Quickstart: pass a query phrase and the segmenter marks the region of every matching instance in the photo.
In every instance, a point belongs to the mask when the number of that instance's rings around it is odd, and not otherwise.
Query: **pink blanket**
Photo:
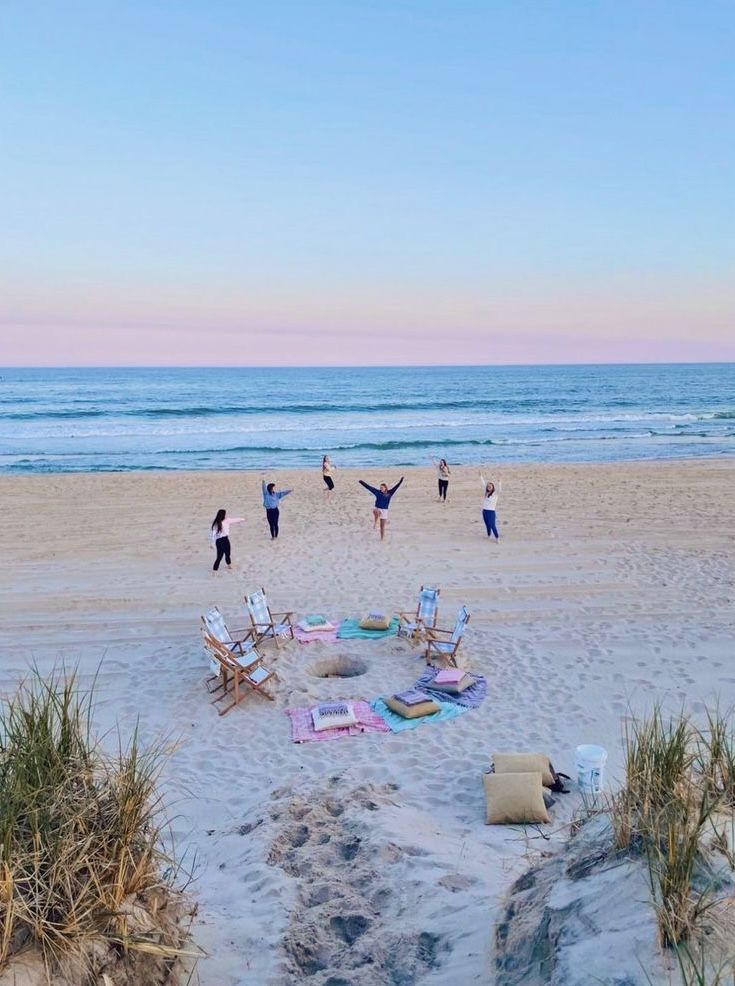
[[[318,732],[314,730],[310,708],[292,708],[283,710],[290,719],[292,730],[292,741],[296,743],[337,739],[346,736],[352,736],[364,733],[390,733],[390,728],[383,718],[372,710],[367,702],[355,700],[352,704],[358,723],[355,725],[323,730]]]
[[[338,626],[332,623],[332,629],[328,630],[305,631],[297,626],[294,627],[294,636],[296,640],[303,644],[315,641],[336,642]]]

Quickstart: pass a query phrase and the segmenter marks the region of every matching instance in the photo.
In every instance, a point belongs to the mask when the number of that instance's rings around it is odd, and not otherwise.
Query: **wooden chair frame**
[[[433,588],[422,585],[419,594],[419,598],[415,612],[406,611],[398,613],[399,623],[399,635],[401,635],[401,628],[403,624],[407,628],[414,627],[405,635],[411,644],[419,643],[425,640],[427,635],[427,631],[435,628],[438,618],[438,609],[439,611],[438,599],[441,590],[437,588],[433,590],[436,594],[437,600],[437,604],[435,609],[433,622],[430,624],[425,623],[420,614],[421,608],[421,596],[424,590]]]
[[[203,629],[202,635],[205,648],[212,658],[219,664],[221,683],[217,688],[212,689],[207,685],[210,695],[222,689],[222,693],[210,703],[215,705],[231,695],[232,701],[226,707],[216,709],[221,717],[240,703],[250,689],[268,700],[273,701],[274,697],[264,687],[271,679],[278,680],[277,674],[265,668],[262,657],[253,645],[249,653],[252,654],[252,661],[244,663],[245,654],[242,663],[228,647]],[[268,673],[260,682],[253,682],[251,675],[259,667]]]
[[[426,644],[425,657],[427,665],[432,664],[435,656],[444,662],[444,666],[452,666],[457,667],[457,654],[462,643],[464,633],[470,621],[470,616],[468,612],[461,634],[450,651],[436,645],[451,643],[451,638],[456,630],[456,622],[454,628],[448,629],[434,627],[426,629]]]
[[[279,648],[278,636],[275,631],[277,626],[284,624],[288,627],[291,639],[294,639],[293,611],[277,612],[272,612],[269,606],[266,591],[262,586],[260,590],[265,601],[265,606],[269,619],[265,622],[255,622],[251,608],[251,601],[252,595],[245,595],[244,600],[250,617],[252,630],[256,636],[256,644],[271,639],[275,642],[276,648]]]

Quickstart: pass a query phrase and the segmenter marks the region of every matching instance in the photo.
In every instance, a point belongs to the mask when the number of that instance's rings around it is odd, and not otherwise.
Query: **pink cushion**
[[[433,683],[438,684],[458,684],[466,674],[465,669],[453,668],[447,668],[439,671],[433,680]]]

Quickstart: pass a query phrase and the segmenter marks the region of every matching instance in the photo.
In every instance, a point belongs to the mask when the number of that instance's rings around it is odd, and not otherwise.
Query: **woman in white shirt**
[[[213,567],[214,572],[218,571],[221,560],[224,556],[228,570],[231,570],[231,546],[229,538],[229,531],[231,525],[243,522],[244,518],[239,517],[227,518],[225,509],[219,509],[211,525],[209,537],[211,547],[216,548],[216,557]]]
[[[491,481],[487,481],[481,471],[480,474],[480,482],[484,492],[484,496],[482,508],[482,515],[486,528],[488,537],[494,536],[496,543],[499,539],[499,536],[496,523],[496,513],[498,496],[500,489],[500,482],[497,486]]]
[[[329,502],[331,498],[334,490],[334,482],[332,474],[335,468],[327,455],[324,454],[322,464],[322,474],[324,483],[326,488],[325,491],[326,498]]]
[[[451,472],[446,459],[442,458],[438,460],[432,460],[436,466],[437,470],[438,488],[439,493],[438,500],[446,502],[447,493],[449,478]]]

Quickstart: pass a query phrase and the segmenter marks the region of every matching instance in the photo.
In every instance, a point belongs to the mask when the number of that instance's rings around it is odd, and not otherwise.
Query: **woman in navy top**
[[[388,518],[388,510],[392,497],[404,481],[402,476],[398,483],[390,489],[383,482],[378,489],[361,480],[358,482],[375,496],[375,504],[373,510],[374,524],[374,528],[380,525],[380,536],[382,541],[384,538],[385,528]]]

